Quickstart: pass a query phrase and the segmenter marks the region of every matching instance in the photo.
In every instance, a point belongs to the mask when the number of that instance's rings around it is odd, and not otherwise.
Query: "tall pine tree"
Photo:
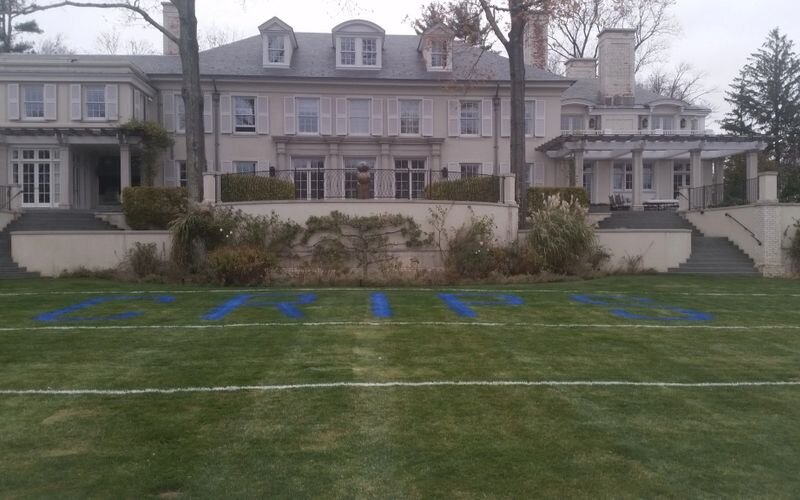
[[[21,36],[33,34],[40,34],[42,31],[35,20],[19,21],[19,18],[29,15],[35,10],[28,0],[0,0],[0,53],[18,52],[31,52],[35,45],[30,41],[18,38]]]

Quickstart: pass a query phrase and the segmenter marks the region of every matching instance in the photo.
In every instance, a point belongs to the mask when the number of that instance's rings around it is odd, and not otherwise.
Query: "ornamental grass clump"
[[[578,274],[592,255],[596,254],[597,246],[594,230],[587,218],[588,210],[575,200],[565,201],[556,196],[549,196],[542,207],[531,212],[530,219],[531,228],[527,240],[530,252],[534,255],[542,270],[557,274]]]

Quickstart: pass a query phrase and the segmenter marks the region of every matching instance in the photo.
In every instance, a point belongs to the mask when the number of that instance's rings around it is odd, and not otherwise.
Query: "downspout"
[[[212,80],[214,89],[212,95],[212,124],[214,136],[214,159],[213,172],[220,172],[220,156],[219,152],[220,138],[220,94],[217,87],[216,80]]]
[[[494,162],[493,171],[494,175],[499,175],[499,152],[500,118],[500,103],[501,103],[499,95],[500,84],[498,83],[496,87],[496,92],[493,98],[493,136],[494,158]]]

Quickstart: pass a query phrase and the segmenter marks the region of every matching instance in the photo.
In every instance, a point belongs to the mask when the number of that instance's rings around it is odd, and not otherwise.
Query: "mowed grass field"
[[[344,289],[244,291],[61,280],[0,283],[0,498],[304,498],[756,497],[793,498],[800,492],[800,282],[730,278],[650,276],[548,284],[460,289]],[[545,383],[541,385],[480,385],[496,381]],[[190,392],[132,392],[144,389],[182,389]],[[468,382],[464,385],[413,385],[427,382]],[[391,382],[407,385],[353,385]]]

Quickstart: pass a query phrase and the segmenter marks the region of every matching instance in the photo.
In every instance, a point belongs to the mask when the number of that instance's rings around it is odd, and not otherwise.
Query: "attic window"
[[[285,36],[281,35],[268,35],[268,62],[271,64],[285,64]]]
[[[356,39],[351,37],[341,37],[340,61],[342,65],[355,65],[356,61]]]
[[[362,41],[362,64],[365,66],[373,66],[377,65],[377,40],[374,38],[363,38]]]
[[[438,68],[446,68],[448,64],[448,49],[446,40],[433,40],[431,43],[431,67]]]

